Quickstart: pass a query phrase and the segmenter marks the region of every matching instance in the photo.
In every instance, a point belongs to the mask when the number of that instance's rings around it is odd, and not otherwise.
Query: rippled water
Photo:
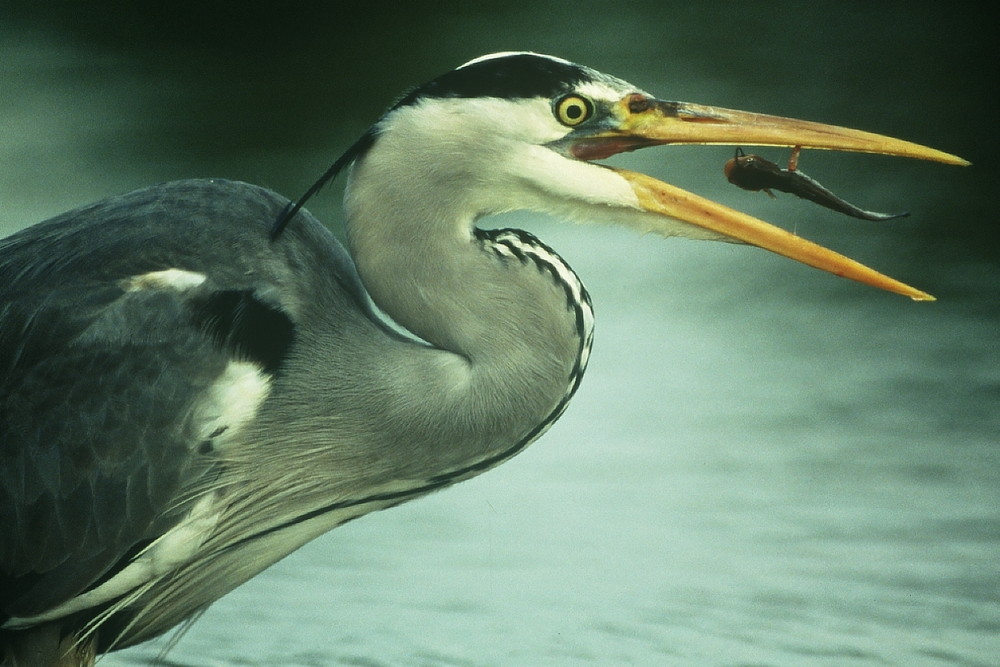
[[[823,664],[986,665],[1000,662],[1000,312],[998,256],[989,201],[996,175],[977,129],[975,81],[963,70],[977,43],[943,12],[915,9],[901,19],[888,10],[842,11],[793,4],[797,14],[736,12],[707,18],[688,8],[655,23],[645,5],[607,19],[607,31],[552,2],[530,10],[500,13],[492,23],[467,11],[423,26],[439,44],[390,76],[395,58],[380,53],[372,72],[413,82],[478,52],[520,45],[588,61],[667,97],[802,116],[889,132],[962,154],[978,163],[971,171],[872,157],[807,156],[803,168],[871,208],[912,211],[911,219],[880,225],[850,221],[786,197],[775,202],[725,186],[719,172],[729,148],[659,149],[619,160],[780,223],[935,293],[940,301],[922,305],[830,277],[750,248],[644,238],[600,226],[576,227],[514,215],[496,223],[527,226],[560,251],[587,282],[598,314],[597,338],[588,376],[565,417],[526,453],[482,477],[408,505],[354,522],[315,541],[213,606],[166,655],[167,665]],[[201,72],[40,29],[7,32],[3,65],[0,225],[10,230],[90,199],[158,180],[193,175],[232,175],[296,194],[347,139],[325,130],[313,103],[284,99],[288,89],[323,84],[314,73],[288,84],[281,60],[265,71],[283,99],[249,104],[266,86],[225,60]],[[156,642],[107,657],[102,665],[143,665],[163,654],[165,642]],[[392,96],[356,85],[339,102],[357,99],[371,115]],[[305,115],[293,134],[281,135],[279,103]],[[364,128],[365,118],[345,116],[345,137]],[[336,217],[332,193],[313,209]],[[336,124],[342,105],[323,111]],[[873,39],[892,24],[893,40]]]

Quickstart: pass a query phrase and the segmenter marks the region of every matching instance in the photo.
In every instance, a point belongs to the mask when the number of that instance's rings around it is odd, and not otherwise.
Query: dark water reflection
[[[966,170],[878,157],[806,154],[805,170],[871,209],[912,211],[911,219],[882,225],[850,221],[787,197],[775,202],[725,186],[720,171],[729,148],[675,148],[624,156],[620,161],[798,231],[936,294],[937,304],[917,304],[834,279],[751,249],[641,238],[598,226],[579,228],[513,215],[502,223],[529,226],[570,261],[589,285],[598,311],[598,338],[588,378],[565,418],[537,446],[498,470],[447,492],[346,526],[309,546],[215,605],[168,656],[180,664],[832,664],[993,664],[1000,652],[1000,415],[998,248],[992,201],[997,176],[984,92],[995,85],[981,63],[992,62],[974,16],[932,5],[885,7],[817,3],[688,5],[537,2],[497,9],[445,3],[432,13],[410,9],[362,23],[317,5],[304,14],[249,3],[232,22],[222,8],[179,5],[168,15],[103,14],[91,4],[14,11],[15,21],[0,28],[0,228],[9,231],[86,201],[153,182],[191,176],[228,176],[296,195],[404,88],[482,52],[516,47],[551,52],[613,72],[665,97],[799,116],[890,133],[961,154],[977,164]],[[157,643],[115,655],[102,664],[144,664],[163,649]],[[334,222],[339,209],[335,188],[311,208]]]

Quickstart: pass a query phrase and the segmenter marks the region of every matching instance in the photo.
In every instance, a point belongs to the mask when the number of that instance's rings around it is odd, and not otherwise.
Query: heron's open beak
[[[962,158],[910,142],[858,130],[787,118],[692,104],[655,100],[640,94],[633,94],[623,99],[616,110],[618,128],[581,140],[570,149],[576,157],[585,160],[600,159],[619,152],[660,144],[712,144],[780,146],[864,152],[931,160],[956,165],[969,165]],[[642,174],[616,168],[617,173],[627,180],[635,192],[642,208],[656,214],[703,228],[741,242],[752,244],[825,271],[919,300],[933,300],[932,296],[879,273],[855,261],[763,221]],[[664,234],[671,228],[664,224]],[[649,230],[648,219],[643,228]]]

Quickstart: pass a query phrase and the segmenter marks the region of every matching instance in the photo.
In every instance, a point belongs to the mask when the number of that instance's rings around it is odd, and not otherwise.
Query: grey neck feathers
[[[400,325],[437,348],[438,354],[428,354],[417,372],[407,358],[409,381],[419,378],[423,386],[413,388],[427,399],[413,409],[413,419],[422,423],[440,422],[440,435],[454,440],[455,474],[493,465],[523,448],[559,416],[581,379],[589,355],[593,320],[589,297],[576,275],[556,254],[527,233],[514,230],[480,231],[473,228],[477,209],[473,201],[427,202],[425,197],[410,197],[407,188],[394,189],[395,178],[374,178],[362,168],[353,174],[348,191],[348,241],[360,275],[374,302]]]

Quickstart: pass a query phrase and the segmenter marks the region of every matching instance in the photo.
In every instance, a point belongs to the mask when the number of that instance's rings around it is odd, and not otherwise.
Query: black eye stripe
[[[520,53],[481,60],[448,72],[416,88],[397,103],[394,108],[409,105],[423,98],[461,98],[494,97],[504,99],[549,98],[592,79],[592,72],[582,66],[531,53]]]

